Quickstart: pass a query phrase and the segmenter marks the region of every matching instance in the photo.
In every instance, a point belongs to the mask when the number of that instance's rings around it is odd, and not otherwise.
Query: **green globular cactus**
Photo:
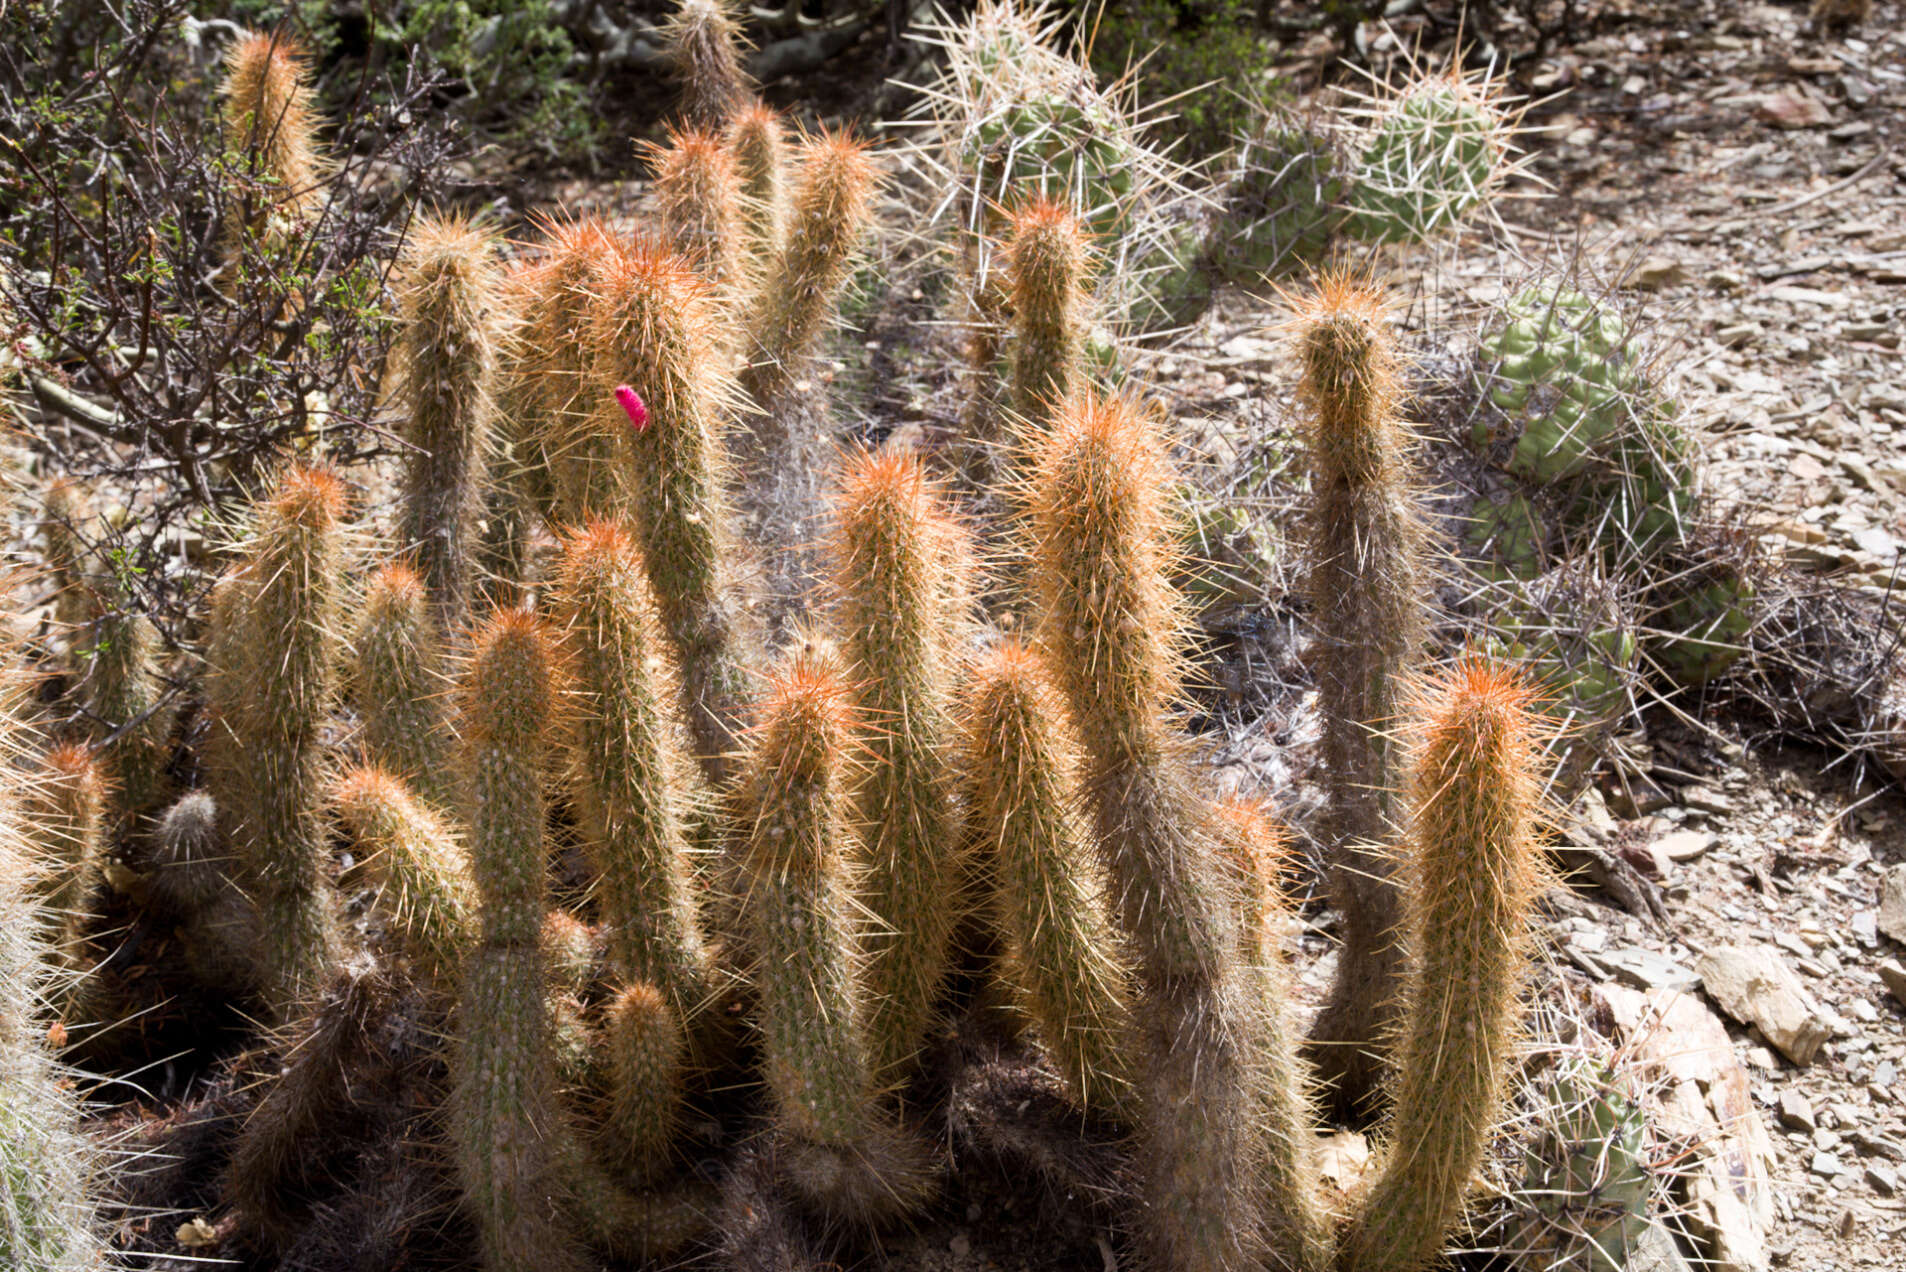
[[[1342,1272],[1420,1272],[1438,1261],[1500,1113],[1511,1065],[1530,914],[1544,879],[1537,844],[1538,785],[1535,768],[1540,742],[1530,689],[1513,670],[1468,657],[1428,685],[1411,713],[1417,740],[1409,787],[1411,850],[1404,916],[1406,939],[1413,953],[1391,1075],[1393,1112],[1387,1141],[1368,1190],[1358,1199],[1339,1254]]]
[[[734,156],[716,130],[671,129],[665,144],[650,143],[642,149],[652,171],[657,217],[665,238],[676,251],[692,262],[711,283],[731,290],[742,280],[744,269],[742,255],[744,238],[741,177]]]
[[[780,675],[764,700],[737,796],[737,824],[742,832],[744,920],[756,993],[763,1065],[790,1185],[804,1202],[834,1221],[870,1226],[904,1214],[926,1200],[931,1186],[925,1152],[879,1107],[871,1064],[862,955],[855,938],[859,910],[847,868],[855,849],[850,828],[847,750],[853,732],[844,684],[824,657],[804,651]]]
[[[448,631],[462,627],[471,600],[495,406],[501,280],[491,235],[465,218],[425,217],[413,223],[404,246],[398,277],[399,335],[393,351],[398,409],[405,418],[406,458],[397,534],[405,552],[413,554],[440,624]]]
[[[1493,583],[1505,583],[1515,580],[1533,580],[1542,573],[1547,563],[1548,533],[1543,517],[1526,495],[1516,493],[1497,498],[1479,499],[1472,509],[1464,540],[1475,557],[1478,571]]]
[[[680,0],[664,28],[664,46],[669,63],[680,81],[682,114],[693,126],[706,129],[719,129],[753,100],[753,86],[741,60],[744,43],[741,24],[725,0]]]
[[[675,1162],[675,1143],[681,1127],[687,1043],[682,1020],[665,991],[647,982],[637,982],[625,988],[608,1003],[604,1028],[608,1055],[610,1096],[605,1131],[613,1143],[613,1153],[639,1182],[649,1183],[667,1175]]]
[[[868,767],[856,795],[865,867],[857,888],[873,917],[865,939],[873,1072],[883,1082],[899,1082],[911,1070],[911,1059],[925,1041],[949,966],[950,943],[963,904],[954,788],[948,764],[952,662],[967,615],[947,610],[946,576],[963,565],[942,498],[911,451],[889,448],[850,455],[841,479],[834,550],[843,656]]]
[[[573,677],[574,698],[569,761],[570,783],[585,844],[596,870],[598,909],[623,980],[649,982],[665,994],[678,1025],[695,1020],[711,995],[711,968],[689,862],[689,824],[697,779],[677,716],[678,694],[639,553],[620,527],[600,522],[567,538],[553,596]]]
[[[120,820],[129,826],[164,802],[170,785],[167,775],[169,739],[172,723],[159,670],[160,634],[147,616],[117,607],[96,617],[82,653],[85,665],[81,688],[94,742],[110,777],[112,805]]]
[[[331,881],[325,803],[325,727],[334,699],[342,577],[344,490],[337,476],[320,468],[288,468],[261,507],[236,586],[222,589],[230,603],[215,606],[226,629],[212,636],[214,655],[227,661],[215,675],[233,696],[223,722],[230,732],[228,763],[247,773],[222,800],[234,815],[234,840],[261,916],[261,971],[267,1005],[280,1023],[295,1019],[300,1001],[317,991],[337,960],[341,944]]]
[[[1346,1118],[1367,1117],[1379,1084],[1404,961],[1398,944],[1399,900],[1388,844],[1396,827],[1392,804],[1401,774],[1386,733],[1397,719],[1405,682],[1423,643],[1428,582],[1426,526],[1396,405],[1397,376],[1382,297],[1355,275],[1331,272],[1298,310],[1295,321],[1311,461],[1311,569],[1307,587],[1318,631],[1313,655],[1322,721],[1331,896],[1344,924],[1336,980],[1311,1034],[1313,1060]]]
[[[733,393],[715,344],[718,329],[704,284],[678,255],[655,243],[638,241],[613,254],[599,275],[600,299],[589,331],[597,397],[591,404],[601,433],[617,438],[617,474],[636,532],[659,615],[680,669],[684,711],[698,761],[712,786],[726,780],[747,685],[741,648],[740,609],[733,573],[725,450],[718,430]]]
[[[362,724],[361,745],[365,762],[403,780],[415,793],[444,810],[455,808],[450,760],[449,684],[442,665],[441,635],[422,578],[404,562],[379,567],[369,582],[353,644],[352,691]]]
[[[1012,215],[1003,255],[1012,308],[1009,405],[1020,419],[1035,427],[1044,423],[1054,406],[1082,386],[1090,265],[1089,246],[1080,222],[1063,204],[1038,198]]]
[[[431,985],[452,992],[476,942],[478,901],[471,868],[457,832],[438,811],[414,797],[404,782],[381,769],[365,766],[346,772],[333,789],[337,817],[378,887],[378,907],[388,916],[411,963]]]
[[[79,1127],[75,1088],[47,1049],[47,1028],[40,1011],[53,970],[46,942],[48,934],[33,882],[42,869],[23,821],[17,781],[0,794],[0,1264],[20,1272],[87,1272],[107,1265],[91,1196],[96,1166],[93,1151]],[[10,758],[20,754],[25,685],[17,672],[8,671],[0,688],[0,753]]]
[[[1625,1272],[1649,1225],[1648,1206],[1654,1185],[1648,1162],[1647,1111],[1616,1076],[1597,1062],[1577,1059],[1565,1062],[1555,1074],[1539,1108],[1537,1131],[1522,1154],[1522,1175],[1511,1196],[1520,1220],[1506,1244],[1519,1267],[1531,1272]]]
[[[759,102],[738,114],[728,126],[727,141],[741,185],[742,269],[749,282],[757,282],[769,263],[782,252],[788,214],[786,184],[788,162],[786,128],[780,113]]]
[[[1063,725],[1063,708],[1043,677],[1034,654],[1014,642],[991,653],[963,692],[961,770],[965,792],[967,834],[992,883],[993,921],[1007,941],[1010,973],[1047,1056],[1080,1108],[1099,1115],[1127,1116],[1136,1110],[1129,1046],[1133,1031],[1128,970],[1108,912],[1104,881],[1092,869],[1071,786],[1076,759]]]
[[[822,132],[801,146],[782,250],[770,263],[744,325],[755,344],[740,374],[740,386],[767,417],[756,425],[770,464],[789,447],[810,444],[816,439],[794,436],[799,427],[790,397],[812,358],[823,330],[833,321],[842,289],[851,275],[853,256],[868,229],[877,174],[865,143],[845,133]]]
[[[478,942],[465,967],[458,1013],[460,1035],[453,1051],[449,1122],[455,1162],[468,1209],[478,1225],[487,1272],[571,1271],[587,1266],[581,1242],[562,1216],[570,1149],[558,1097],[541,935],[547,905],[545,825],[546,737],[559,690],[551,643],[539,619],[525,611],[503,611],[478,631],[463,689],[463,740],[470,857],[479,902]]]
[[[100,885],[105,853],[106,780],[90,748],[83,744],[58,744],[43,755],[37,778],[27,791],[28,831],[35,844],[40,871],[36,889],[42,899],[43,910],[52,922],[53,936],[46,951],[50,964],[72,974],[88,967],[85,945],[93,895]]]
[[[1171,477],[1163,441],[1137,401],[1084,395],[1068,401],[1038,451],[1031,517],[1040,639],[1085,751],[1084,784],[1139,983],[1136,1010],[1143,1042],[1139,1086],[1145,1112],[1140,1154],[1145,1209],[1141,1234],[1151,1266],[1183,1272],[1214,1272],[1260,1266],[1267,1249],[1295,1268],[1322,1269],[1329,1237],[1313,1185],[1304,1081],[1296,1062],[1279,1071],[1280,1053],[1262,1042],[1289,1032],[1270,985],[1240,960],[1235,893],[1220,861],[1219,836],[1210,806],[1196,794],[1180,738],[1166,721],[1179,687],[1183,637],[1182,605],[1169,589],[1172,531],[1167,514]]]
[[[1349,212],[1347,230],[1356,237],[1376,244],[1422,241],[1450,227],[1491,198],[1505,176],[1512,125],[1486,86],[1456,73],[1426,74],[1410,81],[1372,108],[1356,142],[1357,154],[1345,201]]]
[[[1340,205],[1346,186],[1344,158],[1330,137],[1296,119],[1273,117],[1268,126],[1244,143],[1234,161],[1237,170],[1224,192],[1224,208],[1204,246],[1213,274],[1221,280],[1248,286],[1291,274],[1323,261],[1345,217]]]
[[[1753,602],[1756,592],[1751,578],[1727,561],[1703,561],[1663,586],[1669,599],[1648,622],[1647,654],[1679,684],[1701,686],[1725,673],[1746,654],[1754,622]]]

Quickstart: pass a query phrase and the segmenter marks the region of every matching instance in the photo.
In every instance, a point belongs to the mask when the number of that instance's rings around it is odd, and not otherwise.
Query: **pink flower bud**
[[[649,420],[647,409],[640,396],[629,385],[620,385],[615,390],[615,396],[627,415],[634,430],[639,433],[647,427]]]

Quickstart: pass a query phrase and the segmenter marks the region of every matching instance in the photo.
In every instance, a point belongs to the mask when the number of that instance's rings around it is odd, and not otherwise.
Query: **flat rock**
[[[1695,969],[1708,996],[1732,1019],[1759,1028],[1768,1041],[1797,1066],[1809,1065],[1832,1034],[1831,1023],[1802,985],[1797,976],[1773,950],[1763,946],[1730,945],[1711,948],[1696,960]]]
[[[1620,947],[1596,951],[1595,960],[1612,971],[1619,980],[1638,989],[1694,990],[1701,981],[1693,972],[1665,955],[1634,947]]]
[[[1653,844],[1656,852],[1677,863],[1693,860],[1705,854],[1718,844],[1719,836],[1713,832],[1694,830],[1679,830],[1663,836]]]
[[[1879,931],[1899,943],[1906,944],[1906,864],[1898,864],[1889,868],[1882,877],[1877,925]]]

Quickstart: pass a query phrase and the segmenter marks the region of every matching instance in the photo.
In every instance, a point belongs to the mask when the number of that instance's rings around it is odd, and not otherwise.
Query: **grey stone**
[[[1638,989],[1692,990],[1700,984],[1699,976],[1667,956],[1642,949],[1630,947],[1601,950],[1596,955],[1596,960],[1614,972],[1617,979]]]
[[[1795,1089],[1781,1093],[1777,1117],[1782,1126],[1810,1134],[1816,1129],[1815,1115],[1809,1102],[1803,1094]]]
[[[1713,947],[1701,955],[1694,966],[1706,992],[1723,1011],[1741,1023],[1758,1027],[1769,1042],[1797,1066],[1809,1065],[1832,1034],[1832,1024],[1784,961],[1770,947],[1735,945]]]
[[[1882,876],[1877,926],[1879,931],[1899,943],[1906,944],[1906,863],[1890,867]]]

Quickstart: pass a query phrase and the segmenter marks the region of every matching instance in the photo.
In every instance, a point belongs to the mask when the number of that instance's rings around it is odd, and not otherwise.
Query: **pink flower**
[[[648,427],[649,416],[645,405],[639,395],[629,385],[620,385],[614,391],[616,397],[629,419],[634,430],[639,433]]]

